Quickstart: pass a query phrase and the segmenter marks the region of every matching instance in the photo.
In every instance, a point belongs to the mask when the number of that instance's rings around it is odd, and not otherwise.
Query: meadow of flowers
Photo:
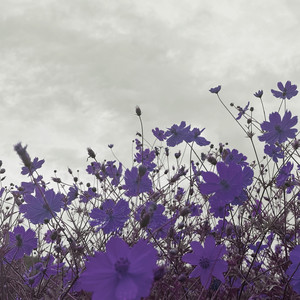
[[[30,151],[20,142],[13,147],[23,163],[21,173],[25,180],[18,185],[5,186],[5,170],[0,163],[0,206],[0,299],[96,299],[119,300],[160,299],[300,299],[300,142],[297,138],[298,131],[296,127],[299,118],[286,108],[298,93],[297,86],[288,81],[284,84],[278,83],[278,90],[270,90],[280,106],[278,111],[267,113],[265,109],[262,89],[253,95],[253,101],[261,101],[263,120],[256,120],[254,108],[249,103],[243,108],[231,103],[228,107],[220,97],[221,86],[209,90],[216,97],[241,128],[242,137],[246,135],[254,157],[250,162],[244,154],[226,144],[213,145],[199,128],[193,128],[184,121],[164,130],[157,128],[153,129],[152,144],[144,134],[141,109],[136,106],[136,114],[139,120],[141,129],[134,142],[135,155],[131,167],[127,168],[117,159],[109,161],[97,155],[91,148],[87,148],[88,161],[86,170],[91,180],[84,184],[70,168],[69,183],[55,175],[50,183],[42,175],[44,159],[32,158]],[[189,161],[183,165],[184,156]],[[259,147],[265,153],[260,156]]]

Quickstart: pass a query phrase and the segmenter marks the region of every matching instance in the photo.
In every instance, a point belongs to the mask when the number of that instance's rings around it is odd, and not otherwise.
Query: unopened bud
[[[138,170],[138,174],[140,178],[141,177],[144,176],[147,171],[147,167],[144,165],[140,165]]]
[[[21,144],[22,143],[19,143],[14,146],[14,149],[17,153],[21,159],[24,165],[28,168],[30,168],[32,164],[31,159],[26,149],[27,148],[27,144],[24,148]]]
[[[140,107],[138,106],[136,106],[136,112],[137,116],[141,116],[142,113]]]
[[[143,228],[147,226],[149,224],[150,220],[150,215],[151,214],[148,213],[144,214],[144,215],[142,219],[141,218],[140,224],[141,228]]]
[[[89,157],[93,158],[94,160],[96,158],[96,154],[95,153],[92,149],[88,147],[87,149]]]

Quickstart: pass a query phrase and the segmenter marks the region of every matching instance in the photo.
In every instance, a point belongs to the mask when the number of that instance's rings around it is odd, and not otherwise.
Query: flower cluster
[[[17,185],[3,186],[5,170],[0,160],[0,227],[0,299],[106,299],[110,300],[191,299],[300,299],[300,191],[300,142],[297,138],[298,118],[287,109],[288,101],[298,94],[297,87],[288,80],[285,84],[278,82],[279,91],[272,89],[270,95],[282,100],[279,109],[266,115],[263,97],[268,97],[261,89],[253,95],[260,100],[264,115],[263,121],[256,118],[255,102],[242,107],[230,104],[233,113],[221,98],[221,86],[209,89],[227,110],[246,135],[249,142],[249,153],[244,153],[224,142],[213,144],[203,135],[204,129],[193,128],[184,121],[170,126],[164,130],[157,127],[151,131],[155,140],[153,144],[149,143],[143,133],[142,110],[137,106],[136,111],[142,130],[134,141],[133,164],[127,169],[114,154],[115,160],[98,161],[96,153],[92,148],[87,148],[86,184],[82,183],[84,176],[76,176],[69,167],[70,184],[55,175],[52,179],[54,187],[41,175],[46,160],[36,157],[32,160],[27,148],[19,142],[13,147],[24,164],[20,171],[26,180]]]

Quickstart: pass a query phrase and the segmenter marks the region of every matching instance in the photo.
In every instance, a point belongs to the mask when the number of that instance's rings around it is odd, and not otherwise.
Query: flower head
[[[282,150],[279,146],[271,145],[266,144],[264,148],[264,153],[271,157],[273,161],[277,163],[278,162],[278,158],[283,158],[284,156],[284,154]]]
[[[22,167],[22,169],[21,174],[24,175],[29,174],[29,175],[31,174],[38,169],[41,168],[41,167],[45,161],[46,160],[39,160],[37,159],[39,158],[35,157],[31,164],[31,167],[29,168],[26,166]]]
[[[107,199],[102,205],[101,209],[95,207],[90,214],[90,217],[95,220],[90,221],[90,226],[98,226],[96,231],[102,229],[105,234],[115,231],[119,228],[122,228],[127,220],[128,220],[130,211],[129,206],[127,201],[120,199],[117,204],[111,199]]]
[[[218,94],[221,89],[221,85],[218,86],[214,88],[210,88],[212,89],[208,90],[212,93]]]
[[[149,295],[154,276],[153,270],[156,266],[157,252],[151,244],[147,244],[147,241],[139,240],[131,249],[120,237],[113,237],[106,243],[106,252],[96,252],[93,258],[91,256],[86,264],[86,268],[80,277],[80,285],[85,290],[93,292],[93,299],[113,300],[128,299],[138,300]]]
[[[254,93],[254,96],[258,98],[262,98],[263,94],[263,91],[261,90],[257,91],[259,92]]]
[[[29,229],[25,231],[24,227],[20,226],[19,226],[14,229],[14,231],[9,233],[9,249],[10,249],[5,256],[6,260],[10,262],[13,260],[16,260],[23,257],[25,255],[23,254],[30,255],[33,249],[37,247],[37,238],[35,237],[35,233],[33,230]]]
[[[295,138],[296,133],[297,129],[291,127],[296,125],[298,121],[297,116],[292,117],[291,113],[290,111],[286,111],[282,119],[278,112],[274,112],[269,115],[269,121],[264,121],[261,125],[262,130],[267,131],[263,135],[258,137],[260,141],[264,141],[269,144],[274,144],[277,142],[281,143],[285,142],[289,138]]]
[[[180,144],[181,143],[185,140],[191,140],[190,125],[186,127],[186,124],[183,120],[179,126],[175,124],[170,128],[168,128],[168,130],[165,134],[166,137],[168,137],[167,141],[167,145],[170,147],[173,147]]]
[[[34,224],[41,224],[47,219],[49,220],[58,213],[63,205],[63,195],[59,193],[55,194],[52,188],[49,190],[42,193],[38,190],[36,190],[36,195],[34,196],[27,194],[24,196],[25,204],[23,204],[19,207],[20,213],[24,213],[24,217],[30,220]]]
[[[239,111],[238,116],[236,119],[237,120],[239,120],[246,112],[247,111],[250,104],[249,100],[247,104],[244,108],[239,107]]]
[[[211,282],[212,276],[216,277],[218,279],[222,282],[225,281],[223,273],[227,270],[227,264],[222,258],[223,255],[226,254],[226,247],[223,245],[216,246],[214,238],[212,236],[208,236],[205,241],[204,247],[198,242],[195,241],[191,242],[193,253],[186,253],[182,258],[183,261],[188,263],[192,265],[196,265],[196,268],[192,272],[189,277],[200,277],[201,283],[203,287],[208,288]]]
[[[297,85],[293,85],[292,86],[291,81],[287,81],[284,87],[282,83],[283,82],[278,82],[277,85],[280,91],[276,91],[272,89],[271,91],[276,98],[287,99],[285,98],[290,99],[298,94],[297,87]]]
[[[163,141],[165,138],[165,133],[162,129],[161,131],[157,126],[154,130],[153,128],[152,131],[153,134],[158,140]]]

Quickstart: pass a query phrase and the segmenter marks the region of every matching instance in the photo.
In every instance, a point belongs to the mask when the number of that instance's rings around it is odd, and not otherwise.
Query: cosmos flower
[[[219,175],[212,172],[202,172],[201,174],[205,182],[200,185],[200,189],[201,193],[208,195],[214,193],[214,198],[217,199],[225,204],[233,201],[234,197],[239,196],[243,188],[243,175],[242,166],[235,164],[231,164],[227,166],[224,162],[218,162],[216,166],[218,171]]]
[[[149,296],[150,291],[154,277],[153,271],[156,266],[157,252],[152,245],[143,240],[139,240],[131,249],[120,237],[113,237],[106,243],[106,252],[96,252],[93,258],[91,256],[86,264],[86,268],[79,278],[79,286],[88,291],[93,292],[92,299],[113,300],[128,299],[137,300]]]
[[[37,159],[39,158],[35,157],[31,164],[30,168],[26,167],[27,166],[22,167],[22,169],[21,174],[24,175],[29,174],[29,175],[33,174],[33,172],[40,168],[41,168],[41,167],[45,161],[43,158],[43,160],[39,160]]]
[[[286,274],[290,276],[291,277],[290,284],[293,287],[294,291],[300,294],[300,245],[298,245],[294,247],[294,248],[290,253],[290,259],[292,263],[286,272]]]
[[[259,92],[254,93],[254,96],[258,98],[262,98],[263,94],[263,91],[261,90],[257,91]]]
[[[241,153],[239,153],[237,149],[229,150],[231,149],[224,149],[222,153],[222,158],[225,164],[229,165],[231,163],[240,164],[238,165],[244,166],[248,165],[247,161],[246,163],[247,157],[245,156]]]
[[[37,238],[35,237],[35,233],[33,230],[29,229],[25,231],[24,227],[20,226],[16,227],[13,232],[9,232],[9,249],[10,249],[5,256],[6,260],[10,262],[13,260],[16,260],[21,258],[25,255],[23,254],[30,255],[32,251],[32,250],[36,248],[37,246]]]
[[[139,163],[143,163],[147,168],[148,171],[152,171],[156,166],[156,165],[153,161],[155,158],[155,152],[154,150],[150,151],[149,149],[144,149],[143,154],[142,153],[142,149],[139,149],[140,152],[135,154],[136,161]]]
[[[283,82],[278,82],[277,85],[280,91],[276,91],[272,89],[271,91],[276,98],[287,99],[285,98],[290,99],[298,94],[297,87],[297,85],[293,85],[292,86],[291,81],[287,81],[284,87],[282,83]]]
[[[101,228],[105,234],[115,231],[119,228],[122,228],[129,217],[130,211],[128,202],[122,199],[120,199],[116,204],[112,199],[108,199],[102,204],[101,209],[97,208],[94,208],[89,216],[95,220],[90,221],[90,226],[97,226],[97,230],[98,232]]]
[[[279,187],[283,186],[288,179],[291,174],[291,172],[293,168],[293,164],[290,162],[289,162],[281,168],[278,175],[276,179],[276,186]]]
[[[161,131],[157,126],[154,130],[153,128],[152,131],[153,134],[158,140],[163,141],[165,138],[165,133],[162,129]]]
[[[180,144],[181,143],[185,140],[191,140],[190,127],[190,125],[186,127],[186,124],[183,120],[179,126],[175,124],[170,128],[168,128],[168,130],[166,133],[166,137],[168,137],[167,141],[167,145],[170,147],[173,147]]]
[[[129,197],[133,196],[137,196],[141,193],[146,192],[151,192],[152,190],[152,183],[148,176],[148,172],[147,172],[142,176],[139,175],[137,167],[133,167],[130,171],[128,168],[125,172],[125,185],[123,185],[123,189],[127,190],[124,194]]]
[[[261,136],[258,137],[260,141],[264,141],[269,144],[275,144],[276,142],[281,143],[285,142],[289,138],[295,138],[296,133],[297,129],[291,127],[296,125],[298,121],[297,116],[292,117],[291,113],[290,111],[286,111],[282,119],[278,112],[274,112],[269,115],[269,122],[267,121],[262,122],[261,129],[266,132]]]
[[[284,154],[280,146],[270,145],[266,144],[264,148],[264,153],[271,157],[273,161],[277,163],[278,162],[278,158],[283,158],[284,156]]]
[[[47,191],[43,192],[43,196],[40,191],[36,189],[36,195],[34,196],[27,194],[24,197],[25,203],[20,206],[19,209],[21,213],[24,213],[24,217],[30,220],[34,224],[42,224],[45,220],[45,219],[49,220],[58,213],[63,205],[63,195],[59,193],[55,194],[55,192],[51,189]]]
[[[247,104],[244,108],[241,108],[240,106],[238,116],[236,119],[237,120],[239,120],[246,112],[247,111],[250,104],[249,100]]]
[[[192,265],[196,265],[195,269],[192,272],[189,277],[192,278],[196,277],[200,277],[201,283],[203,287],[207,289],[211,282],[213,276],[220,280],[221,282],[225,281],[223,273],[227,270],[227,264],[222,258],[223,255],[227,253],[225,245],[220,245],[216,246],[214,238],[212,236],[208,236],[205,241],[204,248],[199,242],[195,241],[191,242],[192,253],[186,253],[182,258],[183,261]]]
[[[214,88],[210,88],[212,89],[208,90],[212,93],[218,94],[221,89],[221,85],[218,86]]]
[[[209,144],[211,143],[204,138],[205,137],[200,137],[200,135],[204,130],[203,128],[201,131],[197,128],[194,128],[191,132],[191,137],[190,141],[193,141],[200,146],[204,146]]]

